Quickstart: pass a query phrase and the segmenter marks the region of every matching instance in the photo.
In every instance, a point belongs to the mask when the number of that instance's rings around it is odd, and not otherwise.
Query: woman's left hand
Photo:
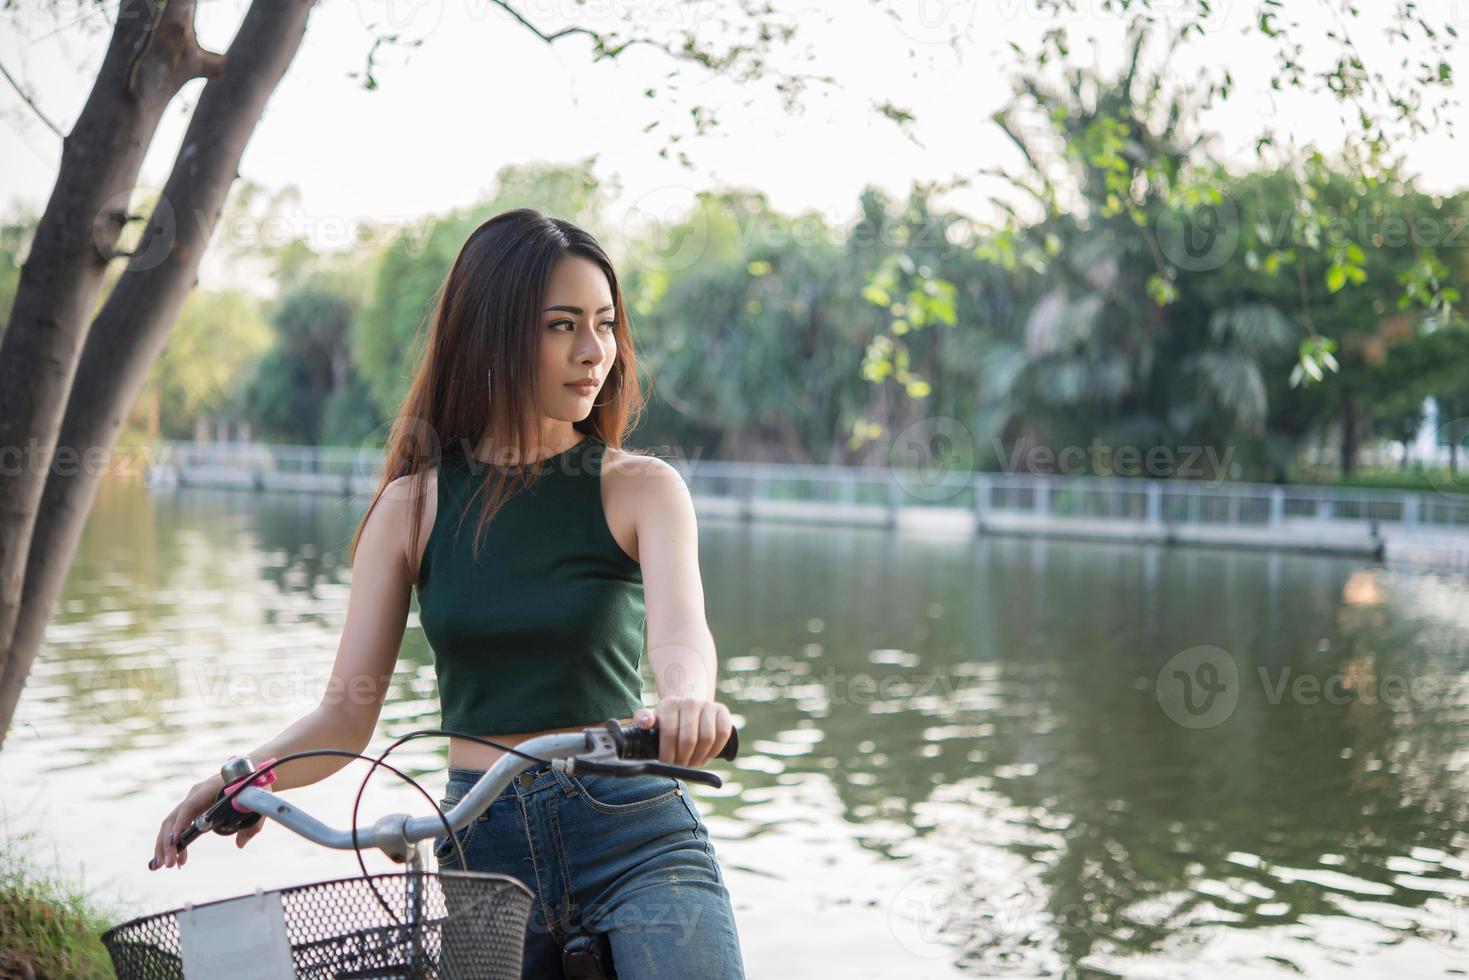
[[[661,699],[654,709],[641,708],[634,716],[637,724],[644,729],[656,724],[659,729],[659,761],[690,767],[702,767],[723,749],[733,730],[732,715],[725,704],[694,697],[671,696]]]

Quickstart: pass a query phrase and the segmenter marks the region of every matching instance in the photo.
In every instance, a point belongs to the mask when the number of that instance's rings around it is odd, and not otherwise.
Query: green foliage
[[[854,223],[837,228],[813,214],[781,215],[760,192],[703,193],[676,221],[624,226],[617,259],[650,403],[633,441],[743,458],[870,462],[904,428],[925,417],[955,417],[969,429],[982,465],[1021,439],[1052,445],[1208,446],[1233,452],[1241,477],[1278,479],[1290,475],[1301,441],[1327,431],[1350,412],[1361,433],[1412,435],[1424,396],[1467,392],[1460,323],[1444,304],[1468,270],[1457,250],[1441,249],[1430,263],[1420,242],[1373,239],[1388,218],[1444,220],[1465,210],[1463,199],[1432,200],[1386,170],[1370,180],[1346,161],[1310,161],[1239,175],[1183,164],[1190,143],[1175,131],[1138,122],[1120,85],[1057,94],[1043,113],[1063,139],[1078,138],[1072,191],[1038,185],[1038,200],[1060,200],[1079,190],[1083,204],[975,236],[966,217],[934,205],[944,185],[916,185],[904,201],[865,191]],[[489,213],[529,203],[601,229],[605,195],[587,169],[507,168],[491,202],[425,224],[377,253],[329,263],[308,255],[281,267],[294,284],[272,311],[272,348],[259,360],[246,396],[215,410],[241,404],[265,440],[359,445],[398,407],[421,349],[420,326],[462,241]],[[1172,264],[1159,229],[1205,208],[1236,213],[1237,246],[1204,269]],[[1290,384],[1309,364],[1333,373],[1333,384]],[[1423,290],[1405,312],[1398,304],[1406,281]],[[1107,113],[1131,120],[1123,127],[1096,122]]]
[[[272,332],[254,299],[240,292],[211,293],[197,290],[190,294],[159,358],[154,363],[140,400],[157,398],[159,406],[160,434],[167,438],[189,438],[196,418],[221,412],[232,406],[245,375],[258,363],[272,343]]]
[[[909,397],[920,399],[932,392],[931,384],[910,370],[910,357],[906,344],[896,338],[932,324],[956,325],[955,301],[957,290],[953,283],[934,277],[929,266],[917,266],[913,255],[906,251],[898,251],[883,257],[862,291],[862,297],[888,313],[887,334],[879,334],[869,345],[862,366],[862,378],[879,383],[891,376],[903,387]],[[921,222],[927,219],[926,198],[920,194],[914,201],[909,212]]]
[[[354,447],[362,445],[365,439],[384,421],[363,380],[354,374],[344,384],[333,389],[323,407],[319,440],[321,444]]]
[[[1202,206],[1225,204],[1216,186],[1221,172],[1209,163],[1203,138],[1183,138],[1202,104],[1185,89],[1143,70],[1141,56],[1155,32],[1150,0],[1131,4],[1105,5],[1126,26],[1131,58],[1119,77],[1101,80],[1091,70],[1067,67],[1065,90],[1055,91],[1031,67],[1018,68],[1017,91],[1037,107],[1030,114],[1062,139],[1065,179],[1058,183],[1044,164],[1045,150],[1029,141],[1012,105],[993,118],[1022,151],[1031,171],[1014,182],[1046,206],[1047,222],[1060,212],[1059,200],[1084,199],[1079,220],[1104,222],[1126,215],[1146,238],[1169,213],[1191,222]],[[1367,138],[1351,142],[1342,164],[1329,163],[1319,151],[1308,151],[1298,167],[1280,167],[1290,184],[1289,211],[1273,211],[1269,217],[1289,215],[1293,235],[1262,247],[1248,220],[1242,229],[1253,240],[1247,253],[1254,272],[1295,275],[1310,266],[1330,296],[1367,285],[1373,270],[1367,243],[1340,238],[1338,226],[1364,213],[1359,206],[1382,183],[1397,183],[1394,167],[1386,163],[1387,139],[1379,128]],[[1451,273],[1428,247],[1408,269],[1393,270],[1398,308],[1423,308],[1451,318],[1461,293],[1450,281]],[[1292,386],[1315,384],[1337,368],[1332,338],[1318,338],[1311,304],[1303,304],[1299,327],[1306,333],[1288,377]],[[1341,100],[1355,102],[1366,133],[1375,114],[1362,104],[1369,90],[1348,83],[1350,70],[1363,70],[1355,56],[1318,78],[1296,73],[1286,84],[1306,89],[1318,83]],[[1179,273],[1164,242],[1149,241],[1155,270],[1141,282],[1141,291],[1162,309],[1180,300]],[[1399,11],[1395,40],[1439,50],[1449,41],[1422,17]],[[1209,3],[1200,0],[1176,12],[1186,27],[1166,40],[1170,56],[1185,44],[1190,34],[1205,35],[1210,17]],[[1265,36],[1281,40],[1281,62],[1298,70],[1299,49],[1285,44],[1291,31],[1267,12],[1257,27]],[[1065,27],[1044,36],[1041,62],[1068,63]],[[1205,85],[1209,98],[1226,97],[1233,82],[1226,71]],[[1017,217],[1006,229],[1008,249],[1025,229]],[[1071,9],[1075,0],[1036,0],[1040,8]],[[1416,105],[1395,105],[1402,121],[1414,121]],[[1334,191],[1347,175],[1355,193],[1345,199]],[[1435,76],[1414,80],[1423,90],[1445,82]],[[1333,37],[1350,51],[1345,23]],[[1049,248],[1030,251],[1042,263],[1055,253]],[[1262,155],[1275,142],[1266,136],[1258,142]]]
[[[99,938],[106,929],[130,918],[131,914],[88,894],[56,869],[44,869],[31,864],[27,857],[38,851],[31,832],[0,838],[0,976],[11,977],[71,978],[89,980],[115,977],[109,957]]]
[[[256,375],[244,394],[244,415],[253,425],[255,437],[263,441],[303,444],[316,444],[320,430],[320,421],[325,393],[315,386],[310,366],[304,361],[293,356],[287,348],[279,346],[270,351],[259,364]]]
[[[1379,16],[1377,5],[1331,0],[1300,0],[1291,7],[1310,7],[1332,22],[1324,40],[1302,37],[1302,20],[1287,18],[1285,0],[1263,0],[1256,10],[1253,31],[1260,35],[1273,62],[1265,68],[1273,91],[1293,89],[1330,98],[1341,107],[1343,120],[1357,127],[1350,139],[1366,146],[1377,156],[1385,156],[1397,135],[1415,136],[1452,123],[1443,110],[1455,107],[1452,60],[1461,43],[1453,12],[1411,0],[1391,5],[1380,42],[1376,37],[1369,56],[1353,40],[1365,28],[1364,12]],[[1233,22],[1227,4],[1214,0],[1104,0],[1087,13],[1110,15],[1126,35],[1138,35],[1167,24],[1170,53],[1190,67],[1187,82],[1203,105],[1231,97],[1235,82],[1223,60],[1207,47]],[[1019,68],[1068,67],[1073,59],[1070,28],[1077,18],[1081,0],[1032,0],[1036,12],[1054,22],[1031,49],[1010,43]],[[1263,147],[1275,142],[1268,129],[1256,142]],[[1398,71],[1384,70],[1379,61],[1398,61]]]
[[[648,229],[630,248],[623,272],[645,374],[654,385],[640,437],[645,441],[678,440],[689,446],[722,436],[724,451],[734,453],[751,443],[779,445],[798,460],[814,450],[831,450],[830,435],[864,394],[854,371],[865,335],[875,321],[856,294],[859,285],[835,233],[816,216],[786,217],[772,211],[761,194],[702,195],[681,221]]]
[[[1188,129],[1195,107],[1176,94],[1166,103],[1164,79],[1141,70],[1142,34],[1138,34],[1129,66],[1113,79],[1074,69],[1058,89],[1027,73],[1017,81],[1031,120],[1022,122],[1020,101],[993,117],[1027,161],[1027,171],[1009,179],[1043,207],[1042,215],[1024,218],[1005,204],[1011,218],[977,242],[971,256],[1004,277],[1002,288],[1027,310],[1022,321],[986,324],[982,409],[972,418],[982,438],[1028,438],[1054,446],[1084,444],[1095,438],[1115,444],[1230,446],[1261,476],[1280,479],[1290,471],[1299,441],[1344,419],[1344,466],[1373,424],[1402,432],[1434,384],[1394,380],[1411,398],[1381,398],[1387,350],[1419,342],[1429,318],[1454,323],[1464,268],[1447,266],[1429,240],[1395,241],[1392,221],[1447,237],[1469,214],[1464,195],[1443,203],[1420,192],[1377,156],[1352,153],[1331,161],[1319,153],[1236,177],[1200,156]],[[894,315],[889,329],[869,344],[862,375],[875,383],[902,382],[913,321]],[[863,293],[873,304],[897,310],[893,286],[905,265],[889,258],[874,269]],[[1214,252],[1194,253],[1194,237],[1223,244]],[[1330,372],[1341,378],[1323,392],[1309,391]],[[1053,144],[1062,147],[1060,166],[1046,154]]]
[[[374,262],[374,279],[371,298],[352,327],[352,361],[380,415],[390,416],[406,395],[413,367],[421,360],[431,302],[470,229],[469,222],[461,219],[436,222],[421,247],[400,239],[392,243]]]
[[[0,338],[4,337],[19,282],[21,256],[29,247],[29,240],[34,233],[38,218],[31,216],[0,224]]]
[[[330,290],[326,283],[309,282],[283,299],[273,319],[277,342],[262,362],[245,395],[246,412],[261,438],[287,442],[315,444],[320,440],[326,401],[334,391],[348,384],[351,369],[350,338],[352,303]]]

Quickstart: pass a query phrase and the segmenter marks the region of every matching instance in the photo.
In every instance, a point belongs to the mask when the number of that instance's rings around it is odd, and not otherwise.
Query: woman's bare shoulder
[[[672,465],[649,450],[632,450],[609,447],[603,465],[603,475],[627,482],[633,482],[640,478],[665,476],[679,472]]]
[[[437,466],[418,473],[409,473],[391,480],[383,490],[382,500],[392,506],[412,509],[420,496],[424,498],[426,506],[430,509],[435,507],[438,476]]]
[[[382,493],[380,504],[389,507],[394,517],[394,524],[400,529],[403,552],[415,579],[436,516],[438,471],[436,466],[419,473],[406,474],[390,481]],[[416,555],[409,550],[413,539],[411,531],[420,496],[423,500],[423,511],[419,518]]]
[[[637,530],[646,518],[646,510],[658,500],[655,483],[669,475],[683,483],[678,471],[664,460],[645,450],[625,450],[609,448],[602,467],[603,498],[607,521],[617,542],[635,561],[640,560]]]

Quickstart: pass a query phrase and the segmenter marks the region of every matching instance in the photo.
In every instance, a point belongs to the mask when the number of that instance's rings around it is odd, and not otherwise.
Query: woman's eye
[[[550,326],[553,329],[564,326],[570,327],[574,332],[575,327],[574,323],[569,320],[554,321]],[[606,328],[610,331],[615,329],[617,321],[613,320],[601,322],[600,326]]]

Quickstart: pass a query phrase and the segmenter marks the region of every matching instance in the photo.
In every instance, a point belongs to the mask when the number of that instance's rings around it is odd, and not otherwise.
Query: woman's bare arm
[[[366,522],[353,559],[348,610],[334,665],[320,704],[271,740],[256,748],[249,756],[257,766],[265,760],[312,749],[331,748],[360,752],[370,743],[394,671],[406,625],[412,588],[407,555],[408,529],[413,513],[407,476],[391,482]],[[278,791],[312,784],[330,776],[352,761],[343,757],[323,756],[292,761],[276,768],[277,780],[271,788]]]
[[[393,673],[405,628],[411,593],[406,547],[413,504],[402,478],[391,483],[366,521],[353,560],[348,612],[332,672],[320,705],[248,755],[257,767],[268,759],[316,749],[339,749],[359,753],[370,741]],[[161,822],[149,868],[184,866],[189,851],[179,852],[175,843],[187,825],[212,805],[224,781],[217,769],[190,788],[184,798]],[[353,760],[340,756],[322,756],[294,760],[274,768],[277,778],[271,789],[278,791],[312,784],[328,777]],[[261,821],[235,835],[237,848],[245,846],[269,821]]]
[[[733,726],[728,707],[716,701],[717,657],[713,635],[707,624],[698,558],[698,536],[695,509],[687,486],[678,470],[658,458],[646,457],[629,464],[635,493],[638,551],[645,592],[648,656],[657,684],[659,703],[650,720],[645,712],[641,724],[659,724],[661,761],[701,767],[725,745]]]

